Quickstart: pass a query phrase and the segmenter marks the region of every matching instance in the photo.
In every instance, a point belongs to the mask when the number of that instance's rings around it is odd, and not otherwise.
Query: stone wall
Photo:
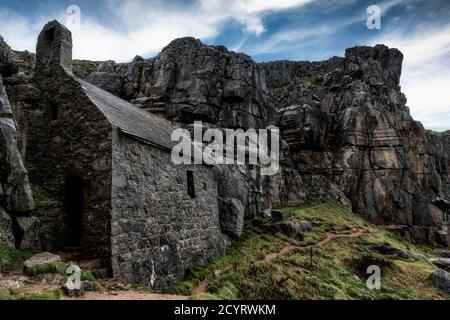
[[[82,246],[86,255],[103,259],[105,264],[109,264],[110,246],[111,176],[111,159],[112,147],[111,126],[105,117],[91,101],[71,74],[71,60],[67,58],[71,53],[71,33],[57,22],[51,22],[45,26],[40,36],[37,52],[37,62],[35,74],[35,80],[41,91],[39,102],[33,110],[29,110],[27,149],[27,164],[32,182],[42,187],[55,199],[64,204],[67,198],[65,192],[66,178],[78,177],[83,179],[83,219]],[[62,209],[64,224],[60,227],[67,231],[68,227],[66,213]],[[56,244],[59,250],[65,246],[65,240]],[[66,51],[61,52],[60,42],[64,43]],[[49,50],[55,48],[53,55]],[[63,58],[57,58],[60,53]],[[45,38],[51,34],[51,38]]]
[[[117,132],[114,136],[113,154],[112,225],[112,263],[114,275],[127,282],[144,282],[154,288],[159,289],[183,279],[186,269],[195,265],[203,265],[224,253],[226,237],[221,233],[217,197],[217,188],[212,168],[204,166],[185,166],[172,164],[170,151],[155,148]],[[195,190],[195,199],[188,194],[187,170],[193,171]]]

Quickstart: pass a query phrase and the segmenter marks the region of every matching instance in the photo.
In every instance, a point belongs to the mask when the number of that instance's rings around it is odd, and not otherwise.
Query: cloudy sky
[[[296,60],[321,60],[335,55],[342,56],[345,48],[357,45],[370,45],[381,43],[398,48],[404,53],[405,57],[402,79],[402,88],[408,98],[408,103],[415,118],[423,122],[426,128],[442,131],[450,129],[450,1],[444,0],[237,0],[79,0],[0,0],[0,33],[14,49],[34,51],[37,35],[46,22],[55,18],[69,26],[73,32],[75,58],[102,60],[130,61],[137,54],[147,57],[153,56],[173,39],[184,36],[194,36],[209,44],[222,44],[233,50],[249,53],[257,62],[283,59]],[[381,30],[368,30],[366,23],[368,16],[367,11],[368,5],[377,5],[382,9]],[[81,12],[77,15],[77,6]]]

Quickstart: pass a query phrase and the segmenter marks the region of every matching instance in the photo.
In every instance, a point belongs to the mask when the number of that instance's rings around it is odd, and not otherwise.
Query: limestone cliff
[[[270,207],[300,203],[310,196],[336,199],[355,212],[378,224],[387,225],[409,239],[419,242],[448,246],[449,240],[448,224],[450,211],[450,133],[426,132],[422,125],[411,117],[406,98],[401,92],[400,83],[403,55],[397,50],[382,46],[349,48],[343,57],[336,57],[320,62],[304,62],[280,61],[257,64],[247,55],[230,51],[221,46],[208,46],[193,38],[181,38],[173,41],[154,58],[144,59],[138,56],[131,63],[116,63],[112,61],[90,63],[85,61],[90,67],[98,65],[97,70],[89,74],[84,71],[78,74],[89,82],[129,101],[149,112],[161,115],[178,125],[188,127],[197,119],[219,128],[264,128],[272,124],[280,127],[282,136],[282,166],[280,174],[270,177],[260,177],[257,169],[250,167],[217,168],[219,199],[223,228],[232,236],[240,236],[244,215],[255,216]],[[27,126],[22,115],[27,111],[29,119],[33,117],[33,106],[39,98],[39,91],[19,72],[10,58],[13,53],[2,53],[2,72],[7,74],[7,88],[20,131],[20,151],[26,154]]]
[[[12,227],[18,224],[17,216],[26,215],[32,208],[33,202],[26,169],[23,164],[21,156],[17,146],[18,133],[15,119],[3,82],[8,81],[8,77],[14,77],[18,71],[18,67],[13,54],[9,46],[4,41],[0,36],[0,241],[13,245],[16,243],[14,234],[14,230],[20,233],[20,224],[17,229]]]
[[[259,128],[274,124],[281,127],[285,156],[281,174],[275,177],[250,179],[256,175],[248,168],[220,175],[237,181],[242,178],[247,182],[240,187],[240,194],[245,194],[245,201],[234,195],[232,189],[223,191],[224,203],[233,203],[232,215],[252,214],[267,207],[301,202],[309,195],[336,199],[374,223],[388,225],[411,240],[448,246],[449,184],[449,134],[426,133],[422,125],[411,117],[405,96],[401,93],[400,82],[403,56],[400,51],[382,46],[349,48],[343,58],[335,57],[323,62],[298,62],[284,61],[256,64],[247,55],[231,52],[222,47],[207,46],[192,38],[174,40],[154,58],[145,60],[137,56],[132,63],[119,64],[109,61],[100,64],[97,71],[86,77],[88,81],[128,100],[151,112],[161,114],[173,121],[186,125],[199,119],[220,127]]]
[[[145,60],[137,56],[132,63],[124,64],[117,64],[112,61],[103,62],[95,72],[88,77],[87,81],[133,102],[150,112],[159,113],[174,121],[190,123],[196,120],[217,124],[222,127],[237,128],[247,128],[264,127],[272,115],[271,103],[265,81],[263,69],[251,60],[249,56],[232,52],[223,47],[206,46],[194,38],[181,38],[173,41],[154,58]]]

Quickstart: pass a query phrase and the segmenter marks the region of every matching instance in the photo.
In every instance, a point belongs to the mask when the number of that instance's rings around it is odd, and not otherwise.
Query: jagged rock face
[[[12,224],[12,220],[8,213],[0,206],[0,242],[12,247],[15,245],[15,240],[13,232]]]
[[[428,167],[431,168],[430,173],[435,175],[431,175],[430,180],[431,182],[430,187],[434,189],[435,193],[439,195],[440,198],[449,198],[450,190],[450,131],[442,133],[430,132],[427,132],[427,153],[429,157],[429,162]],[[445,205],[442,210],[446,210],[450,211],[450,205]]]
[[[1,36],[0,37],[0,74],[4,77],[5,77],[9,76],[18,72],[18,65],[16,60],[14,54],[11,49]]]
[[[2,191],[0,195],[1,203],[8,212],[12,212],[23,213],[31,210],[33,202],[29,185],[28,180],[27,172],[24,166],[19,152],[17,146],[17,132],[14,119],[6,92],[0,78],[0,167],[0,182]]]
[[[18,215],[26,215],[31,211],[33,204],[30,186],[29,185],[27,172],[23,164],[21,156],[17,144],[18,134],[14,116],[3,82],[8,80],[17,76],[18,68],[13,52],[0,36],[0,241],[12,246],[16,244],[13,231],[13,222]],[[10,77],[4,80],[3,77]]]
[[[337,198],[368,218],[372,223],[404,225],[414,239],[421,242],[448,244],[445,213],[435,206],[430,205],[432,199],[443,192],[440,182],[433,188],[431,176],[440,181],[448,178],[448,144],[437,138],[431,151],[427,151],[427,138],[422,125],[411,118],[405,96],[400,92],[399,83],[401,71],[402,54],[397,50],[380,45],[375,47],[357,47],[346,50],[345,58],[334,58],[324,62],[278,62],[262,64],[266,72],[266,77],[275,99],[278,110],[278,123],[281,128],[282,136],[289,145],[293,163],[307,185],[316,194]],[[433,151],[435,160],[430,167],[429,153]]]
[[[182,38],[171,42],[157,57],[147,60],[137,56],[132,63],[122,64],[116,64],[112,61],[106,61],[99,66],[97,71],[88,77],[87,81],[125,99],[130,100],[134,103],[151,112],[162,114],[174,121],[185,123],[191,123],[195,120],[200,120],[229,128],[256,128],[265,127],[272,114],[271,102],[266,89],[264,74],[261,67],[254,63],[248,55],[231,52],[223,47],[206,46],[198,40],[191,38]]]
[[[263,127],[272,122],[282,128],[282,137],[289,147],[289,154],[280,174],[274,177],[256,180],[247,184],[249,188],[255,190],[249,198],[265,203],[259,208],[302,202],[308,192],[320,197],[337,199],[347,207],[365,216],[374,223],[400,225],[413,239],[422,242],[447,244],[449,239],[446,225],[448,210],[445,204],[449,197],[448,142],[444,136],[427,136],[421,124],[413,120],[399,87],[403,55],[397,50],[381,45],[373,47],[356,47],[347,50],[344,58],[335,57],[323,62],[299,62],[281,61],[256,65],[246,56],[230,52],[221,47],[207,47],[191,37],[174,41],[155,58],[147,60],[138,57],[130,64],[116,64],[111,61],[104,62],[88,80],[139,105],[148,111],[160,113],[177,122],[190,123],[195,120],[202,120],[224,127]],[[254,209],[241,208],[242,201],[221,192],[225,214],[234,218],[229,221],[240,221],[241,210],[252,216]],[[244,122],[235,115],[245,110]],[[241,222],[231,224],[234,233]],[[277,111],[272,118],[272,104]],[[267,121],[254,121],[259,118]]]
[[[231,52],[222,47],[207,46],[192,38],[174,40],[153,59],[135,58],[132,63],[117,64],[112,61],[101,62],[96,71],[87,77],[88,81],[151,112],[160,114],[182,125],[190,124],[195,120],[201,120],[219,127],[261,128],[273,123],[282,129],[283,145],[287,146],[287,155],[277,176],[261,178],[250,168],[218,170],[220,178],[229,177],[219,183],[219,198],[223,229],[231,236],[239,236],[242,225],[242,215],[252,216],[271,206],[294,205],[305,200],[308,194],[335,199],[376,223],[393,225],[416,241],[446,245],[448,241],[447,223],[450,212],[449,133],[439,134],[425,131],[421,124],[412,119],[399,85],[403,55],[399,51],[385,46],[350,48],[342,59],[336,57],[320,62],[296,62],[284,61],[256,64],[246,55]],[[20,76],[13,86],[7,86],[14,107],[26,97],[37,97],[39,93],[20,85]],[[238,188],[232,187],[240,180],[246,181]]]

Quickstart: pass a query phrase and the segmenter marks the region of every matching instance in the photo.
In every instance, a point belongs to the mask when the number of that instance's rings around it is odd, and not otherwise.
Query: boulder
[[[402,249],[390,246],[391,245],[383,244],[375,244],[370,246],[371,249],[376,251],[384,255],[386,255],[403,258],[408,259],[406,258],[412,257],[410,253]]]
[[[431,275],[431,279],[434,286],[443,292],[447,294],[450,294],[450,273],[444,270],[440,269],[439,269]]]
[[[271,216],[274,220],[279,221],[281,221],[287,219],[289,217],[289,213],[288,213],[284,211],[276,210],[272,210],[271,212]]]
[[[238,238],[241,236],[244,224],[244,218],[246,213],[249,197],[249,193],[250,187],[245,177],[245,173],[238,167],[232,166],[216,166],[215,171],[216,179],[218,183],[219,209],[221,228],[222,232],[233,238]]]
[[[30,269],[37,266],[41,266],[54,263],[60,262],[62,261],[60,256],[46,252],[38,254],[37,254],[32,257],[24,262],[24,270]]]
[[[18,232],[21,236],[19,247],[21,250],[25,250],[38,251],[42,249],[40,243],[40,239],[38,230],[39,226],[39,219],[36,217],[16,217],[17,223]]]
[[[2,83],[2,79],[0,76],[0,180],[2,187],[2,198],[4,199],[5,209],[9,212],[29,212],[33,207],[33,202],[31,190],[28,179],[28,173],[24,166],[21,155],[19,151],[17,142],[18,136],[16,125],[5,89]]]
[[[11,247],[15,247],[15,240],[12,227],[12,222],[11,218],[5,210],[0,206],[0,243],[6,244],[7,245]]]
[[[220,217],[221,228],[222,232],[228,235],[233,238],[239,238],[241,237],[244,225],[245,208],[240,200],[235,198],[229,198],[222,202]]]
[[[280,233],[289,237],[294,238],[298,240],[303,240],[304,236],[303,237],[304,232],[312,230],[314,226],[312,222],[308,221],[291,221],[287,222],[278,222],[266,224],[265,227],[269,232],[274,233]]]
[[[18,72],[18,66],[15,55],[9,46],[0,35],[0,75],[4,76],[5,77],[9,76]]]
[[[450,258],[432,258],[427,260],[439,268],[447,271],[450,272]]]

